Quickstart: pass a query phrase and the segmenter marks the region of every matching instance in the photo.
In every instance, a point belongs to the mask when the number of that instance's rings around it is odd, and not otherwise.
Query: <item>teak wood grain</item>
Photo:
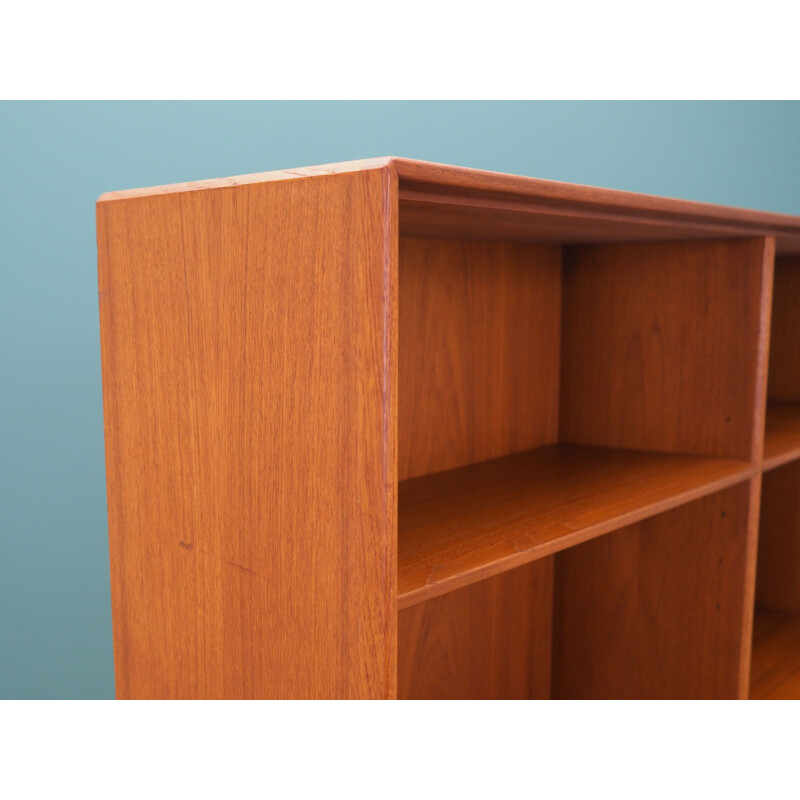
[[[580,444],[760,460],[764,409],[763,389],[767,367],[766,341],[772,282],[772,240],[751,240],[690,243],[633,244],[569,248],[565,252],[561,390],[560,441]]]
[[[729,236],[733,231],[730,226],[704,223],[700,224],[657,217],[640,218],[627,212],[617,213],[584,208],[572,210],[558,206],[522,203],[516,200],[501,200],[489,201],[482,197],[476,200],[448,196],[438,197],[401,189],[400,198],[400,226],[406,236],[470,240],[492,240],[523,243],[552,243],[560,245],[704,240]],[[792,242],[795,253],[799,244]]]
[[[756,236],[777,238],[779,253],[800,253],[800,221],[797,217],[600,188],[393,157],[370,159],[107,193],[102,199],[120,199],[190,192],[268,182],[300,180],[319,175],[345,174],[374,169],[387,169],[397,177],[401,232],[412,236],[431,235],[441,238],[472,238],[502,238],[510,236],[521,241],[571,242],[626,241]],[[514,217],[509,224],[505,214]],[[444,219],[437,211],[444,208]]]
[[[800,461],[794,461],[764,473],[762,483],[761,519],[758,552],[758,567],[756,605],[760,608],[789,612],[800,613]]]
[[[768,402],[764,440],[763,469],[769,470],[800,458],[800,402],[784,402],[772,400]]]
[[[800,535],[800,427],[793,402],[800,408],[800,219],[386,157],[108,194],[98,201],[98,252],[115,665],[119,697],[548,697],[635,697],[743,697],[748,689],[761,477],[765,472],[758,599],[795,609]],[[774,651],[791,660],[786,623]],[[782,692],[771,678],[763,692]],[[770,410],[766,411],[768,354]]]
[[[398,620],[398,698],[403,699],[546,699],[550,697],[553,580],[553,558],[547,558],[501,574],[401,611]]]
[[[558,398],[561,252],[559,247],[496,243],[401,239],[399,285],[399,478],[403,480],[554,443],[558,433]]]
[[[752,667],[750,689],[750,698],[759,700],[776,699],[800,700],[800,615],[758,610],[756,614],[754,627]]]
[[[99,202],[98,241],[115,659],[119,698],[387,698],[396,694],[396,316],[396,184],[386,169],[279,182]]]
[[[794,216],[740,209],[625,192],[404,159],[390,158],[388,162],[398,174],[402,229],[414,234],[403,222],[403,204],[409,200],[466,209],[476,207],[489,211],[495,208],[526,212],[532,225],[543,215],[556,214],[573,223],[572,230],[586,243],[596,243],[597,223],[605,223],[615,241],[638,240],[637,232],[651,228],[647,238],[657,241],[690,239],[701,233],[703,238],[738,237],[777,237],[779,253],[800,252],[800,220]],[[666,224],[675,225],[670,235],[658,228]],[[585,233],[581,228],[584,224],[591,226]],[[552,236],[545,236],[544,241],[553,241]]]
[[[558,445],[402,482],[399,495],[398,603],[401,609],[579,543],[744,480],[753,475],[753,467],[744,461]]]
[[[553,694],[555,698],[733,699],[747,696],[746,675],[742,683],[742,650],[750,647],[749,635],[744,633],[746,568],[750,490],[747,482],[560,553],[556,558],[554,632]]]
[[[781,401],[800,401],[800,324],[798,324],[798,308],[800,308],[800,257],[778,258],[775,263],[774,294],[772,313],[772,324],[768,394],[769,398]]]

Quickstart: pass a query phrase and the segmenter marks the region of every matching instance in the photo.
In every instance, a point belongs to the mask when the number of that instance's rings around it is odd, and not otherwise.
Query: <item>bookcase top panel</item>
[[[224,189],[275,181],[303,180],[326,175],[381,169],[396,177],[399,203],[400,232],[404,235],[507,240],[537,242],[581,243],[635,241],[658,241],[759,236],[775,236],[778,254],[800,254],[800,217],[627,192],[392,157],[387,157],[106,193],[99,198],[100,203],[185,192]]]

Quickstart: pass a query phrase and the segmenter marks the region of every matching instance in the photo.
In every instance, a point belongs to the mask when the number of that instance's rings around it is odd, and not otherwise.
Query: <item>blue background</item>
[[[800,103],[433,102],[389,103],[379,102],[137,103],[0,103],[0,654],[0,698],[106,698],[114,695],[109,586],[94,218],[94,201],[104,191],[387,155],[393,155],[663,195],[800,214]]]

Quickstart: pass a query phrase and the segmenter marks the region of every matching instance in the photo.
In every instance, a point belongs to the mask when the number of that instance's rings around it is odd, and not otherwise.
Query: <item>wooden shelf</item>
[[[800,458],[800,403],[769,401],[767,411],[763,463],[764,470],[769,470]]]
[[[555,445],[399,483],[399,530],[398,607],[402,609],[542,557],[719,490],[751,477],[755,469],[745,461],[568,445]]]
[[[751,699],[800,699],[800,615],[769,611],[756,610],[754,621],[753,646],[751,668],[750,693]]]

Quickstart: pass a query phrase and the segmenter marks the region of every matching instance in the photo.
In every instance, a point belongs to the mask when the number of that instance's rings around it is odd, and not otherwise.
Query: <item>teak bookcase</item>
[[[800,697],[800,219],[390,158],[105,194],[97,205],[100,297],[116,685],[121,698],[723,698]]]

